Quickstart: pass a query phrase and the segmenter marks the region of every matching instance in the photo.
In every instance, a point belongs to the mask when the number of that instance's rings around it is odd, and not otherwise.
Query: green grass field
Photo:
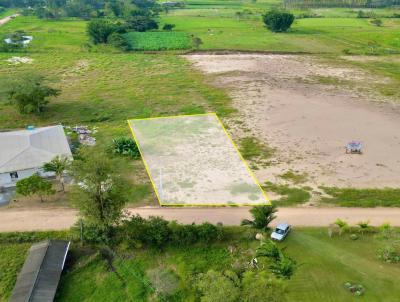
[[[61,280],[56,301],[86,301],[155,301],[145,273],[151,269],[159,267],[172,269],[180,278],[179,293],[172,301],[195,301],[195,294],[192,283],[196,274],[212,269],[219,271],[229,269],[236,260],[249,261],[258,244],[256,240],[249,240],[249,232],[244,228],[230,228],[229,240],[209,246],[198,245],[185,249],[169,247],[164,251],[142,249],[136,250],[116,250],[121,257],[113,261],[117,274],[109,269],[104,259],[87,249],[82,251],[75,243],[70,253],[69,265]],[[287,301],[330,301],[335,302],[358,301],[378,301],[393,302],[398,301],[400,265],[384,263],[377,259],[377,249],[386,244],[386,240],[380,239],[374,235],[360,235],[358,240],[351,240],[347,233],[339,237],[330,238],[326,228],[300,228],[293,231],[281,246],[286,246],[286,252],[296,259],[300,265],[293,278],[286,282],[288,286]],[[0,245],[0,270],[7,273],[0,276],[0,301],[5,302],[11,292],[16,275],[23,263],[25,253],[31,243],[7,243],[3,241]],[[344,287],[345,282],[362,284],[366,290],[364,295],[356,300]],[[235,251],[231,255],[226,247],[230,245],[235,246]]]
[[[187,34],[182,32],[131,32],[124,35],[125,38],[128,42],[132,50],[153,50],[157,51],[162,50],[173,50],[188,49],[192,47],[191,40]]]

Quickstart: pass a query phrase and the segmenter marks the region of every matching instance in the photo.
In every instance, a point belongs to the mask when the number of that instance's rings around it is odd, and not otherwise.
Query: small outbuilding
[[[36,173],[44,177],[52,176],[52,173],[45,173],[42,168],[44,164],[50,161],[57,156],[66,156],[72,158],[70,147],[62,125],[53,126],[38,128],[31,127],[26,130],[0,132],[0,187],[13,187],[18,180],[31,176]]]
[[[33,245],[30,249],[28,256],[19,274],[9,302],[52,302],[54,299],[69,248],[71,242],[62,240],[48,240]]]

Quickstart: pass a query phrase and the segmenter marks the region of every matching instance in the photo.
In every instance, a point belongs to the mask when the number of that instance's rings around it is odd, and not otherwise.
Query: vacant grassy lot
[[[172,269],[179,277],[179,291],[172,301],[194,301],[195,293],[192,285],[197,274],[212,269],[219,271],[232,268],[232,264],[238,261],[250,261],[258,245],[257,241],[250,239],[250,233],[244,227],[230,228],[230,236],[226,241],[209,246],[196,245],[186,249],[168,248],[164,251],[142,249],[136,250],[117,248],[118,257],[114,262],[115,272],[111,271],[103,258],[89,249],[80,249],[76,243],[71,250],[68,267],[62,278],[56,301],[155,301],[153,291],[146,275],[149,270],[156,268]],[[365,235],[354,241],[349,238],[349,234],[330,238],[326,228],[310,229],[295,229],[282,245],[287,247],[286,252],[296,259],[300,265],[293,279],[286,281],[288,288],[287,301],[354,301],[354,297],[344,287],[345,282],[361,284],[365,287],[366,291],[361,301],[397,301],[399,289],[397,280],[400,273],[400,265],[383,263],[377,259],[377,249],[388,242],[384,239],[380,239],[375,235]],[[6,301],[12,289],[16,275],[24,260],[24,254],[32,243],[7,243],[4,239],[0,245],[0,270],[8,272],[0,276],[0,302]],[[47,237],[45,234],[35,237],[34,241]],[[51,236],[63,237],[68,234],[53,234]],[[233,253],[229,253],[228,246],[234,247]]]

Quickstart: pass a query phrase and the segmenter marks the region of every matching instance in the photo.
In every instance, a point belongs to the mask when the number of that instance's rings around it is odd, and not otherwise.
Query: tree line
[[[307,8],[330,7],[339,7],[360,8],[370,8],[389,7],[393,6],[400,5],[400,0],[284,0],[283,3],[285,8]]]

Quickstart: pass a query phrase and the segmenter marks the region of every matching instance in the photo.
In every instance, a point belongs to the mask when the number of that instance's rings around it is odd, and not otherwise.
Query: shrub
[[[272,11],[269,11],[263,15],[263,22],[266,24],[267,28],[274,32],[284,32],[288,30],[292,24],[294,20],[294,15],[288,12],[284,11],[274,10],[270,10]]]
[[[170,222],[169,227],[171,231],[171,243],[178,246],[185,246],[193,244],[197,242],[198,240],[197,227],[195,224],[183,225],[179,224],[175,222]]]
[[[147,230],[146,220],[140,216],[139,215],[135,215],[124,221],[123,224],[122,228],[124,235],[124,237],[127,241],[129,245],[136,248],[141,247],[144,241],[144,234]]]
[[[130,45],[129,44],[121,33],[114,32],[108,37],[107,42],[107,43],[113,46],[118,49],[124,50],[125,51],[130,49]]]
[[[205,243],[210,243],[221,239],[222,237],[222,231],[219,227],[207,222],[206,222],[198,226],[197,227],[197,232],[199,241],[201,241]]]
[[[351,234],[350,237],[350,239],[355,241],[356,240],[359,238],[357,234]]]
[[[200,301],[205,302],[235,302],[239,300],[240,294],[240,289],[235,281],[237,281],[237,276],[233,281],[232,274],[235,275],[235,273],[231,272],[220,273],[213,270],[209,270],[206,274],[201,274],[197,277],[196,287],[200,294]]]
[[[400,263],[400,247],[394,243],[387,245],[384,247],[378,250],[378,259],[388,263]]]
[[[171,31],[175,26],[175,24],[171,24],[167,23],[166,25],[165,23],[162,29],[166,31]]]
[[[379,27],[382,26],[383,23],[381,19],[374,19],[371,21],[371,25],[372,24]]]
[[[150,246],[153,246],[157,248],[161,248],[166,245],[169,240],[171,231],[168,227],[169,222],[160,217],[150,217],[147,221],[146,229],[144,235],[143,233],[144,238],[144,242]]]
[[[136,159],[140,158],[140,153],[138,147],[136,143],[132,138],[125,137],[121,137],[113,139],[112,144],[112,153],[124,156],[128,156],[134,159]]]
[[[246,302],[263,301],[274,302],[283,301],[286,291],[284,283],[280,280],[278,280],[269,275],[266,271],[262,271],[257,273],[253,271],[248,271],[244,273],[242,281],[242,297],[241,301]]]
[[[340,235],[347,231],[348,231],[349,228],[348,223],[338,218],[335,222],[335,223],[339,228],[340,229],[339,234]]]
[[[152,285],[155,289],[157,295],[161,296],[163,298],[168,298],[176,294],[179,290],[179,283],[180,281],[178,275],[172,271],[173,270],[156,268],[147,272],[147,276]]]
[[[52,184],[36,174],[32,175],[32,176],[19,180],[16,185],[16,192],[24,196],[37,195],[39,196],[41,202],[43,202],[43,196],[51,195],[55,193],[55,190],[52,189]]]
[[[96,44],[107,43],[108,39],[111,34],[117,30],[117,26],[110,21],[109,20],[101,19],[92,19],[87,25],[87,32],[93,43]]]

